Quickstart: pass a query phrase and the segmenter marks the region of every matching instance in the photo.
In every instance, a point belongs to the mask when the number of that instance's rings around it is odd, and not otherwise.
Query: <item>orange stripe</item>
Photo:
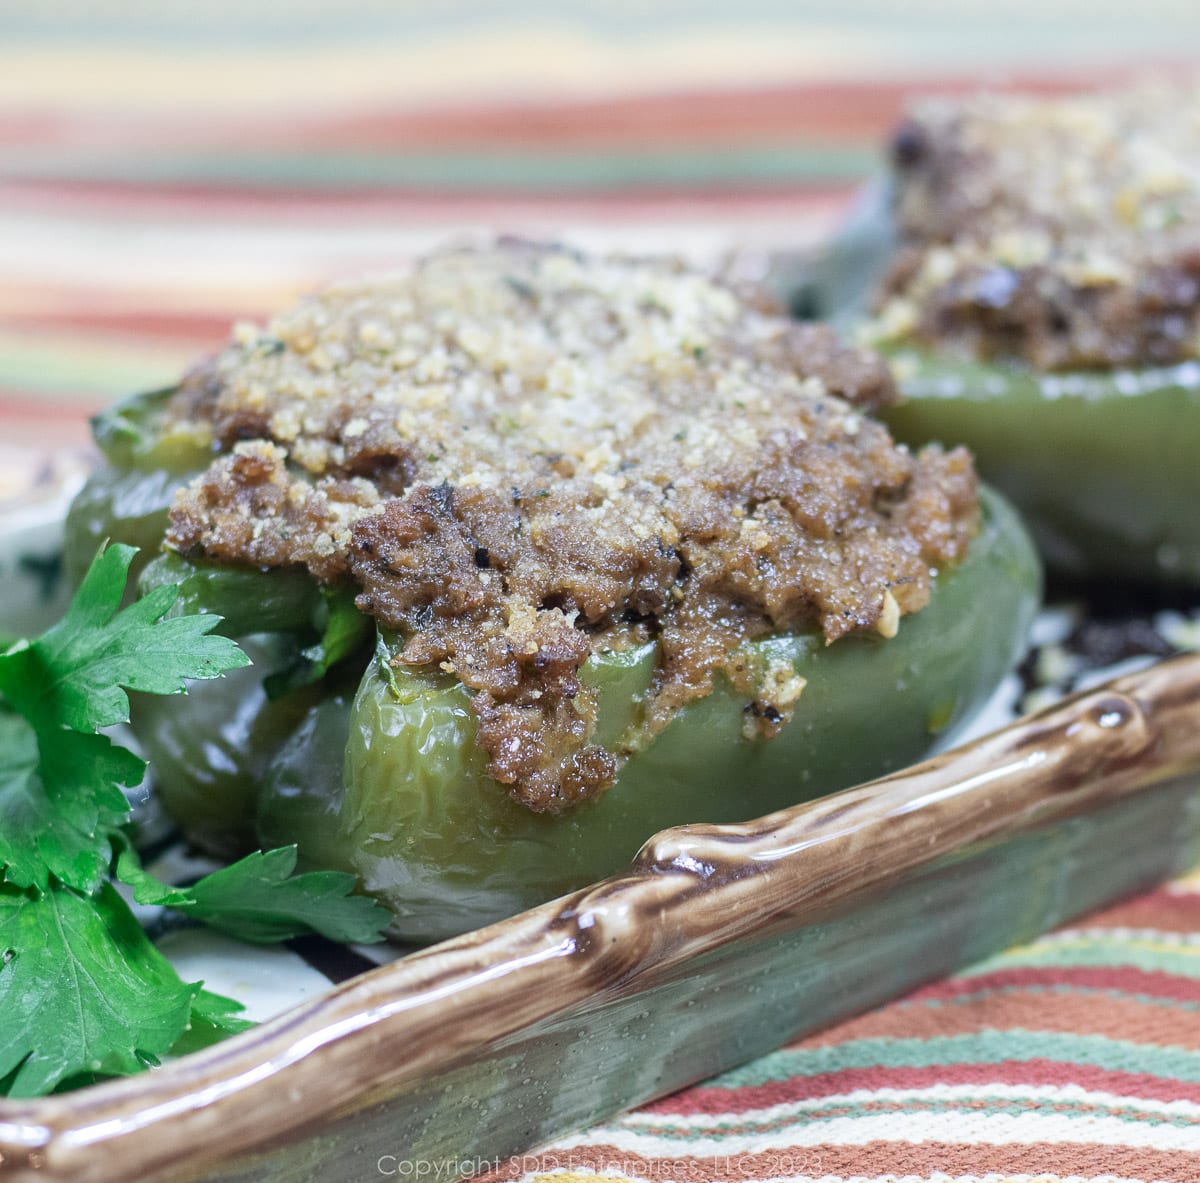
[[[1143,1044],[1200,1050],[1200,1014],[1173,1007],[1151,1005],[1131,999],[1088,995],[1013,992],[949,1005],[894,1004],[810,1037],[793,1046],[801,1048],[831,1047],[852,1040],[875,1038],[925,1039],[1008,1029],[1101,1036]]]
[[[32,311],[7,310],[0,319],[0,324],[26,327],[31,329],[74,330],[79,338],[98,336],[110,340],[115,336],[164,340],[184,344],[194,344],[197,348],[214,347],[224,344],[234,319],[250,319],[262,313],[248,313],[223,315],[196,313],[162,313],[143,309],[126,311],[84,310],[69,308],[62,311]]]
[[[1143,996],[1191,1004],[1200,1003],[1200,981],[1159,970],[1150,971],[1118,964],[1101,965],[1035,965],[981,972],[929,984],[913,992],[906,1000],[910,1004],[919,1000],[947,999],[1015,987],[1035,990],[1040,987],[1063,987],[1079,992],[1107,992],[1128,996]]]
[[[226,149],[287,145],[366,149],[471,147],[485,144],[491,149],[533,144],[543,147],[604,147],[653,141],[670,148],[734,141],[745,144],[797,136],[822,142],[873,141],[886,131],[913,97],[935,93],[958,93],[979,89],[976,76],[948,75],[888,81],[828,81],[781,86],[677,91],[592,100],[478,105],[462,104],[416,109],[372,109],[326,118],[296,112],[234,122],[221,119],[109,116],[97,119],[22,114],[0,119],[0,139],[64,146],[93,146],[99,136],[108,145],[156,147],[167,143],[175,150],[214,146]],[[1111,69],[1018,74],[1005,79],[995,88],[1052,95],[1117,83],[1145,70],[1145,62],[1137,70]]]
[[[752,1085],[730,1087],[703,1083],[645,1106],[643,1112],[672,1116],[740,1114],[798,1101],[862,1091],[876,1092],[882,1089],[925,1090],[937,1085],[970,1086],[982,1096],[1005,1084],[1030,1089],[1040,1086],[1075,1086],[1121,1098],[1162,1101],[1182,1100],[1200,1104],[1200,1084],[1133,1070],[1116,1071],[1074,1061],[1035,1058],[994,1063],[948,1062],[899,1067],[878,1064],[853,1068],[842,1068],[811,1075],[796,1075]]]
[[[1120,928],[1147,929],[1173,933],[1189,933],[1200,932],[1200,894],[1175,894],[1159,891],[1149,895],[1137,898],[1082,920],[1078,926],[1089,928]]]
[[[564,218],[588,213],[619,216],[633,210],[638,216],[680,207],[706,211],[736,211],[770,205],[780,209],[792,204],[839,197],[853,191],[854,181],[784,180],[746,185],[733,176],[702,190],[688,185],[631,187],[614,190],[515,193],[509,190],[432,190],[408,191],[383,185],[324,186],[305,190],[289,184],[279,188],[218,180],[206,185],[182,181],[152,182],[134,181],[15,178],[0,178],[0,203],[27,204],[40,211],[48,198],[84,198],[89,206],[97,199],[114,199],[120,212],[133,216],[130,200],[144,197],[202,200],[205,207],[224,202],[263,206],[273,214],[281,206],[318,210],[332,207],[341,213],[347,204],[382,212],[423,212],[444,222],[466,211],[482,212],[515,209]]]
[[[874,141],[892,125],[912,98],[937,93],[960,93],[979,89],[978,77],[950,76],[883,82],[826,82],[754,89],[683,92],[549,105],[539,104],[401,112],[360,113],[308,127],[297,126],[290,138],[306,144],[409,147],[536,144],[609,146],[639,142],[666,132],[665,144],[692,146],[734,140],[742,143],[796,136],[844,144],[849,140]],[[1077,73],[1033,74],[1006,79],[998,89],[1057,94],[1113,83],[1132,71],[1095,70]]]
[[[91,434],[86,420],[9,419],[5,411],[0,408],[0,428],[3,432],[4,446],[34,449],[41,451],[57,451],[61,449],[80,450],[90,448]]]
[[[107,400],[90,395],[66,395],[53,400],[40,396],[31,396],[25,392],[0,388],[0,422],[18,421],[54,423],[56,431],[60,425],[77,422],[87,430],[87,418],[107,405]]]

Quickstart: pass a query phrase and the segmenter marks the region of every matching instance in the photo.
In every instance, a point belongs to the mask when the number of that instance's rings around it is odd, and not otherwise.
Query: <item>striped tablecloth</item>
[[[328,277],[393,266],[445,237],[506,231],[569,237],[584,245],[676,250],[709,260],[734,246],[793,247],[814,241],[834,224],[856,184],[876,167],[879,144],[911,93],[989,85],[1063,90],[1186,66],[1200,48],[1196,0],[1013,0],[1001,5],[946,0],[623,4],[564,6],[524,0],[501,6],[468,0],[428,7],[411,0],[168,3],[67,0],[0,3],[0,472],[17,471],[35,448],[86,445],[86,415],[122,392],[159,385],[225,338],[231,320],[261,316]],[[495,1178],[930,1180],[1200,1180],[1200,975],[1200,879],[1182,881],[851,1022],[521,1160],[487,1167]]]
[[[1190,1181],[1200,1180],[1200,876],[1194,876],[972,967],[970,971],[641,1109],[517,1160],[485,1165],[487,1183],[513,1180],[582,1183],[617,1180],[794,1180],[958,1183]]]

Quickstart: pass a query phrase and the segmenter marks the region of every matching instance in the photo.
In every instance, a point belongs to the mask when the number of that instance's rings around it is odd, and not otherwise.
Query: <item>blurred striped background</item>
[[[389,267],[444,237],[499,229],[711,257],[733,245],[796,246],[827,232],[857,182],[876,167],[880,141],[913,91],[1015,85],[1059,90],[1187,63],[1200,47],[1200,21],[1194,1],[1015,0],[1002,5],[935,0],[633,4],[487,3],[483,0],[248,3],[135,0],[0,1],[0,410],[7,445],[84,440],[84,415],[125,391],[163,384],[195,356],[220,344],[232,319],[263,315],[329,276]]]

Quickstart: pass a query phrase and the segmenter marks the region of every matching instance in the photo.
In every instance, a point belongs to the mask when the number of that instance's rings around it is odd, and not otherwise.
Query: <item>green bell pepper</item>
[[[92,422],[93,435],[106,461],[89,479],[71,505],[65,524],[65,552],[68,576],[77,585],[100,544],[108,539],[140,548],[131,571],[135,577],[159,551],[167,524],[168,511],[176,490],[204,470],[214,456],[210,438],[193,428],[164,428],[164,411],[174,387],[135,396],[98,415]]]
[[[940,440],[966,443],[975,454],[980,471],[1019,506],[1048,564],[1062,573],[1078,577],[1112,576],[1200,586],[1200,363],[1191,362],[1138,372],[1039,374],[1029,369],[952,359],[908,351],[895,355],[904,400],[880,414],[899,439],[916,444]]]
[[[774,740],[744,737],[744,702],[725,684],[684,708],[658,736],[633,753],[606,794],[561,815],[534,814],[488,777],[467,690],[451,677],[393,669],[388,637],[366,644],[373,627],[353,606],[351,591],[324,592],[303,572],[249,570],[192,564],[170,553],[154,559],[141,574],[142,591],[167,581],[180,584],[184,609],[222,614],[222,631],[248,642],[256,667],[174,698],[135,703],[134,726],[157,773],[163,803],[190,836],[213,851],[230,856],[255,845],[298,842],[305,865],[350,870],[396,913],[395,935],[424,941],[471,929],[615,871],[657,830],[676,823],[741,820],[896,769],[947,741],[991,692],[1018,655],[1039,596],[1039,571],[1031,545],[1014,514],[997,496],[984,491],[982,528],[962,563],[938,573],[927,608],[902,620],[896,637],[849,636],[827,647],[819,634],[786,634],[748,644],[750,660],[787,661],[808,682],[791,721]],[[633,735],[658,659],[654,643],[592,657],[581,672],[599,694],[598,742],[614,746]],[[108,490],[166,463],[162,485],[187,478],[209,451],[156,440],[146,430],[132,444],[124,433],[97,485]],[[90,507],[104,501],[104,533],[123,540],[150,515],[122,516],[123,501],[85,498]],[[69,546],[90,553],[98,527],[75,529]],[[163,535],[149,531],[155,551]]]
[[[323,599],[321,589],[305,570],[263,570],[192,563],[173,553],[164,553],[146,565],[138,581],[138,595],[143,596],[166,583],[178,586],[178,596],[173,612],[180,614],[212,613],[223,617],[217,630],[227,636],[238,638],[257,633],[297,633],[319,628]]]
[[[323,697],[320,686],[272,700],[265,690],[263,672],[287,662],[291,639],[281,634],[260,634],[238,639],[254,664],[217,680],[193,683],[185,699],[146,695],[131,695],[131,725],[153,770],[155,789],[164,806],[194,842],[215,855],[232,858],[254,849],[254,821],[259,787],[282,743],[302,724],[309,709]]]
[[[395,648],[382,636],[353,698],[340,688],[310,707],[301,722],[274,716],[256,741],[267,768],[253,805],[244,804],[239,845],[297,842],[306,865],[352,870],[396,915],[394,934],[414,940],[433,940],[496,920],[619,869],[658,828],[679,823],[742,820],[885,773],[948,741],[991,692],[1019,654],[1040,589],[1036,559],[1016,516],[997,496],[985,493],[983,529],[962,564],[938,574],[929,606],[902,620],[897,637],[851,636],[827,647],[817,634],[793,634],[756,641],[747,647],[762,661],[787,660],[808,682],[792,720],[772,741],[743,737],[743,702],[723,683],[710,696],[686,706],[660,735],[632,756],[606,794],[560,815],[535,814],[512,799],[486,775],[486,757],[474,743],[475,721],[466,689],[451,677],[396,670],[387,663]],[[582,672],[600,695],[598,742],[613,744],[636,723],[657,662],[653,642],[622,652],[596,654]],[[187,701],[172,700],[178,713],[159,722],[176,744],[190,735],[200,764],[206,722],[187,719]],[[167,792],[167,804],[189,832],[206,820],[176,792]],[[252,709],[242,698],[232,714]],[[157,738],[147,737],[153,759]]]
[[[274,767],[278,752],[312,707],[322,703],[348,669],[356,682],[366,659],[362,651],[372,623],[354,608],[351,591],[322,589],[306,572],[295,570],[266,571],[193,564],[173,554],[164,554],[147,565],[138,582],[139,597],[169,582],[179,588],[173,614],[212,613],[223,617],[217,631],[239,640],[254,664],[217,682],[198,683],[190,689],[186,704],[153,696],[135,696],[132,723],[155,770],[159,794],[169,812],[183,823],[192,839],[214,853],[230,857],[255,845],[255,812],[260,783]]]
[[[900,343],[875,345],[894,357],[901,402],[878,413],[898,438],[915,446],[934,441],[965,445],[975,454],[981,475],[1008,496],[1025,518],[1049,567],[1068,576],[1087,578],[1110,577],[1200,586],[1200,468],[1195,455],[1200,437],[1200,361],[1137,370],[1042,373],[1016,362],[970,360]],[[848,333],[862,320],[895,246],[886,185],[866,189],[841,232],[827,246],[801,264],[783,263],[772,280],[783,300],[799,316],[826,320]]]

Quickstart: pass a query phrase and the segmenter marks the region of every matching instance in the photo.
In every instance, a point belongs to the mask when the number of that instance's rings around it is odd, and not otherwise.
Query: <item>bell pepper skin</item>
[[[254,664],[215,681],[194,683],[185,698],[136,695],[131,698],[131,725],[153,770],[155,789],[167,812],[199,846],[220,857],[235,857],[255,847],[255,817],[259,788],[277,752],[322,694],[316,686],[276,700],[269,699],[263,687],[263,674],[286,659],[292,638],[278,633],[238,639]]]
[[[143,596],[165,583],[178,586],[178,597],[173,609],[176,614],[213,613],[223,618],[216,629],[226,636],[238,638],[257,633],[301,633],[317,628],[323,602],[321,589],[306,572],[298,570],[265,571],[260,569],[224,567],[208,564],[192,564],[174,553],[161,554],[146,566],[138,580],[138,595]]]
[[[903,400],[881,414],[898,438],[916,445],[937,439],[965,443],[975,454],[980,470],[1022,511],[1049,566],[1075,577],[1116,577],[1200,586],[1200,461],[1200,362],[1135,372],[1039,374],[1022,367],[980,363],[906,352],[895,355]]]
[[[71,505],[65,524],[65,553],[68,576],[77,584],[100,544],[106,540],[122,542],[140,548],[130,571],[135,578],[159,551],[167,524],[168,511],[176,490],[204,470],[213,455],[210,438],[193,428],[164,430],[162,412],[174,389],[170,388],[135,396],[93,419],[93,435],[106,461],[89,479]]]
[[[351,710],[358,680],[347,676],[310,706],[273,755],[257,795],[256,810],[247,843],[268,848],[302,842],[301,860],[309,869],[338,870],[356,874],[341,819],[344,802],[343,771],[350,729]]]
[[[599,798],[559,815],[535,814],[513,800],[485,773],[486,758],[474,743],[475,721],[465,689],[450,678],[390,670],[386,644],[363,678],[349,716],[342,793],[337,809],[293,810],[294,829],[271,828],[270,841],[298,841],[306,861],[333,861],[357,871],[365,888],[395,912],[393,934],[410,940],[429,941],[479,927],[618,870],[655,831],[676,823],[741,821],[902,767],[950,738],[988,696],[1018,656],[1039,597],[1039,572],[1032,546],[1011,509],[991,494],[985,496],[985,527],[961,565],[938,576],[930,606],[902,620],[897,637],[851,636],[827,647],[817,635],[783,635],[750,644],[767,659],[784,658],[808,681],[793,718],[773,740],[743,736],[743,702],[721,681],[710,696],[687,705],[653,741],[630,757],[612,787]],[[657,661],[653,642],[627,652],[597,655],[584,667],[584,677],[600,691],[600,741],[612,741],[633,723]],[[293,750],[292,764],[314,768],[327,781],[336,771],[314,741],[306,755]],[[258,811],[279,816],[269,783]]]
[[[268,571],[194,564],[168,552],[147,565],[137,584],[142,597],[161,585],[174,584],[179,590],[172,614],[213,613],[222,618],[216,630],[239,641],[254,665],[216,683],[196,683],[185,702],[138,695],[132,721],[154,768],[159,793],[168,812],[180,821],[195,842],[218,856],[233,857],[257,846],[255,814],[261,785],[268,776],[278,778],[287,762],[280,752],[296,729],[308,724],[307,712],[333,698],[348,709],[349,697],[341,683],[361,675],[363,660],[354,658],[373,623],[353,609],[350,591],[325,592],[306,572],[295,570]],[[354,618],[339,638],[342,649],[332,654],[319,651],[336,603]],[[340,770],[327,781],[317,782],[324,801],[340,783]],[[330,661],[337,669],[314,668],[306,655]],[[321,761],[320,750],[304,758]],[[337,753],[346,747],[344,734]]]

